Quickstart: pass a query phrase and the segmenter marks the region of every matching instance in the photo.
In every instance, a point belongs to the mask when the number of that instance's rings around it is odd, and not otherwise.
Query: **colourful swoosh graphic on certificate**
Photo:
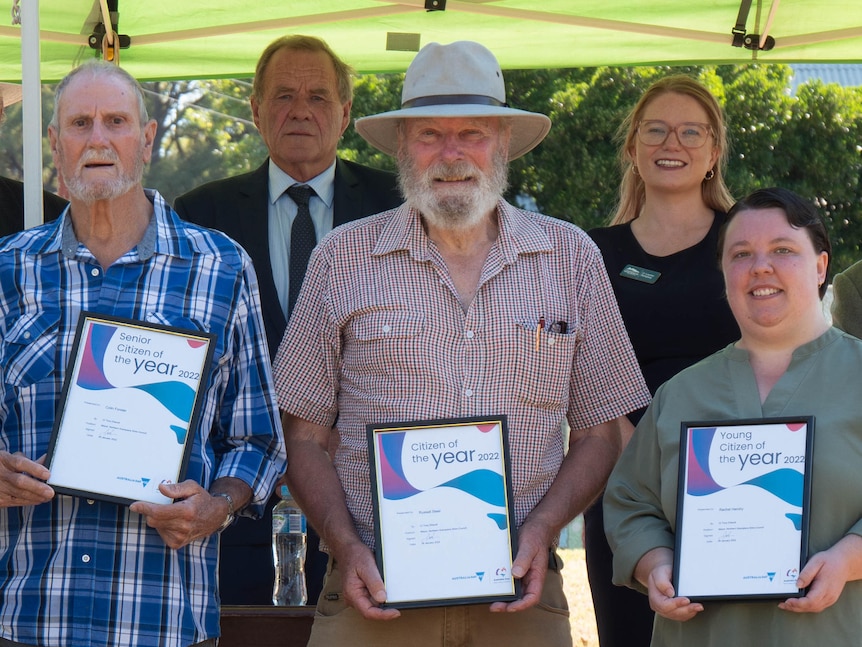
[[[406,432],[391,432],[378,435],[378,442],[382,493],[384,498],[391,500],[401,500],[423,492],[409,482],[404,473],[401,458]],[[504,480],[502,474],[486,469],[475,469],[434,487],[449,487],[459,490],[493,506],[502,507],[506,505]],[[506,528],[506,515],[493,513],[487,515],[501,530]],[[490,429],[481,429],[484,434]]]
[[[117,330],[116,326],[98,323],[93,323],[89,328],[76,383],[80,387],[89,390],[102,390],[118,388],[108,380],[104,370],[105,356],[110,340]],[[180,381],[170,380],[147,384],[135,385],[131,387],[147,393],[172,414],[184,422],[190,421],[196,392],[188,385]],[[183,444],[187,434],[187,428],[171,424],[170,429],[176,435],[178,444]]]
[[[704,496],[726,489],[715,481],[711,474],[709,466],[709,453],[717,428],[699,428],[692,431],[689,438],[688,453],[688,473],[687,494],[694,496]],[[739,485],[751,485],[762,489],[791,505],[802,507],[804,475],[795,469],[780,468],[738,484]],[[797,431],[799,427],[787,426],[792,431]],[[788,515],[796,523],[798,522]]]

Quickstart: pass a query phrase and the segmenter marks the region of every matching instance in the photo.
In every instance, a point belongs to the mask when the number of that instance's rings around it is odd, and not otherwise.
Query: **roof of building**
[[[790,66],[794,70],[790,88],[792,94],[795,94],[797,87],[812,80],[819,80],[826,84],[835,83],[847,87],[862,86],[862,64],[794,64]]]

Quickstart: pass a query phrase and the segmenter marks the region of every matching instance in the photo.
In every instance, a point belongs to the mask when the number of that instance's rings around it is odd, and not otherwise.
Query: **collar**
[[[793,350],[791,364],[804,359],[817,353],[838,340],[846,334],[833,326],[827,329],[824,333],[812,340],[801,345]],[[734,360],[748,362],[750,357],[749,351],[736,346],[737,342],[733,342],[726,347],[729,358]]]
[[[323,172],[306,182],[299,182],[283,171],[270,159],[268,166],[269,201],[272,206],[284,193],[286,189],[295,184],[305,184],[312,188],[329,210],[332,206],[334,197],[335,161]]]
[[[129,253],[135,253],[138,260],[145,261],[151,258],[156,252],[179,256],[186,256],[189,252],[188,242],[183,234],[178,230],[182,225],[169,207],[164,199],[157,191],[150,189],[144,189],[145,195],[153,205],[153,214],[141,240],[137,244]],[[62,217],[61,234],[61,250],[64,256],[70,259],[74,259],[81,244],[75,234],[69,208],[67,208]],[[165,236],[159,237],[160,229],[164,232]]]
[[[514,263],[520,254],[553,252],[553,245],[540,220],[541,216],[516,208],[501,198],[497,204],[497,212],[499,227],[498,243],[505,264]],[[416,210],[405,203],[394,212],[394,216],[387,222],[373,251],[373,255],[383,255],[398,251],[407,251],[417,261],[427,261],[429,257],[429,239],[421,222],[421,214]]]

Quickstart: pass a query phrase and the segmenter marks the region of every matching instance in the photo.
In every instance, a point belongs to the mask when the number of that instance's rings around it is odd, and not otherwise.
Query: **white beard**
[[[508,168],[505,151],[498,151],[494,156],[490,172],[486,174],[473,164],[465,161],[449,164],[437,163],[420,172],[411,158],[399,154],[399,185],[407,203],[421,213],[431,225],[448,230],[467,229],[479,224],[494,208],[506,189]],[[472,176],[477,179],[477,187],[447,187],[445,183],[437,180],[458,179]]]
[[[144,167],[143,156],[143,144],[135,156],[135,163],[133,168],[129,171],[123,168],[115,151],[108,149],[97,150],[89,149],[82,154],[74,174],[69,177],[63,177],[70,196],[88,204],[92,204],[99,200],[112,200],[125,194],[141,181]],[[115,164],[119,172],[118,177],[106,179],[85,181],[82,176],[84,166],[89,163],[102,161]],[[60,148],[61,161],[63,154]]]

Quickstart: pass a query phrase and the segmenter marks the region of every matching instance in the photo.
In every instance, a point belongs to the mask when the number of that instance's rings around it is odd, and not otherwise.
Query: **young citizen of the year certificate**
[[[367,425],[375,522],[377,562],[386,587],[388,605],[398,607],[462,604],[516,599],[518,592],[511,570],[515,549],[505,416],[429,421],[392,425]]]
[[[196,331],[186,331],[159,325],[84,312],[79,320],[72,356],[68,366],[61,402],[48,452],[47,466],[52,473],[47,483],[60,492],[128,504],[140,500],[157,503],[171,503],[158,489],[159,483],[175,483],[183,478],[192,434],[200,403],[200,391],[210,363],[213,335]]]
[[[746,598],[788,598],[804,594],[795,583],[807,557],[808,512],[814,417],[802,417],[716,422],[682,422],[674,577],[675,595],[696,600]]]

